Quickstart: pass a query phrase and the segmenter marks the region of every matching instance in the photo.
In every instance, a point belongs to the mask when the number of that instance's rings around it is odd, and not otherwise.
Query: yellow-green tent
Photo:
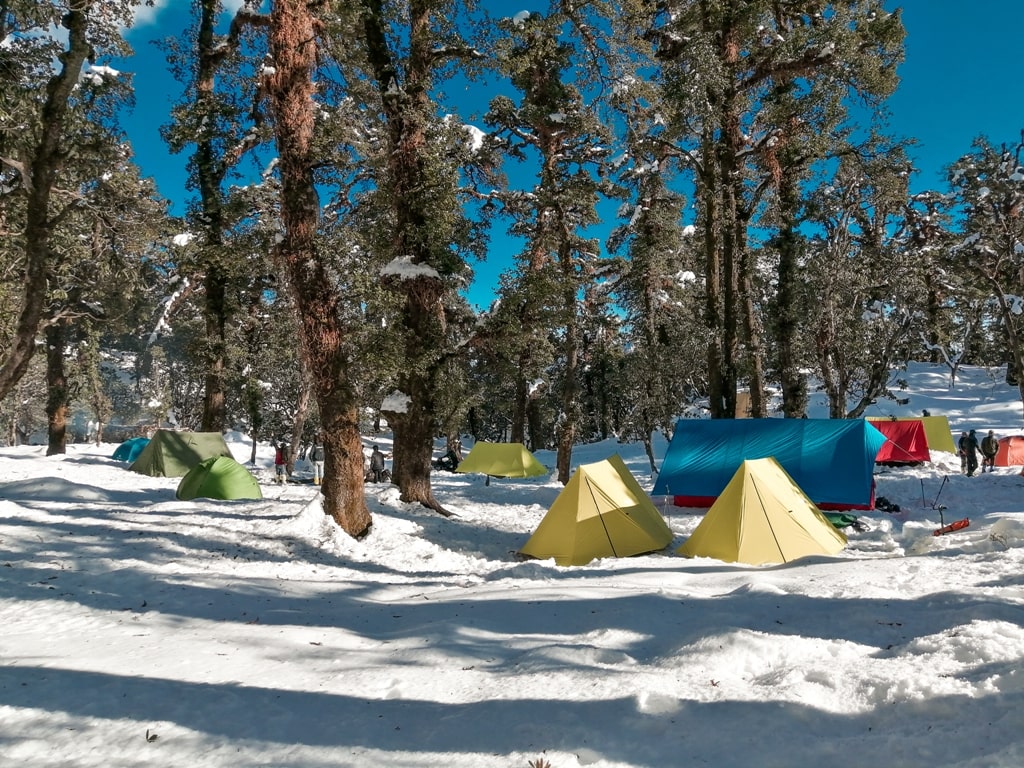
[[[929,450],[957,453],[957,449],[955,445],[948,420],[946,416],[924,416],[922,417],[902,417],[897,419],[898,421],[913,420],[922,421]]]
[[[657,509],[618,456],[614,455],[604,461],[581,465],[556,499],[534,533],[519,553],[539,559],[553,558],[559,566],[586,564],[597,557],[625,557],[662,549],[672,541],[672,533]]]
[[[744,461],[693,533],[676,552],[689,557],[708,557],[725,561],[756,565],[786,562],[809,555],[838,553],[846,546],[846,537],[834,527],[773,457]]]
[[[481,441],[474,444],[468,455],[458,466],[455,471],[459,473],[479,473],[499,477],[514,477],[518,478],[540,476],[548,472],[521,443],[492,443]]]

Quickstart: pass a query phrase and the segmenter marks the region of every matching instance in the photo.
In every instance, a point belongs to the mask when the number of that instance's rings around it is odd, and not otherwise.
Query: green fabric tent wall
[[[224,456],[216,456],[204,460],[189,470],[179,483],[176,494],[178,499],[189,500],[201,497],[221,500],[244,499],[262,499],[263,495],[256,479],[249,470],[232,458]]]
[[[545,475],[548,470],[520,443],[492,443],[481,441],[474,444],[468,455],[458,466],[455,471],[459,473],[479,473],[499,477],[514,477],[519,478]]]
[[[674,537],[663,518],[617,454],[603,461],[581,465],[561,492],[520,553],[538,559],[554,559],[559,566],[582,565],[601,557],[625,557],[658,550],[667,546]]]
[[[846,547],[846,537],[832,525],[773,457],[743,461],[726,487],[689,538],[677,551],[687,557],[709,557],[724,561],[757,565],[788,562],[798,558],[816,554],[834,554]]]
[[[205,459],[218,456],[233,457],[220,432],[200,432],[165,430],[157,430],[150,441],[129,468],[130,471],[152,476],[182,477],[192,468]]]

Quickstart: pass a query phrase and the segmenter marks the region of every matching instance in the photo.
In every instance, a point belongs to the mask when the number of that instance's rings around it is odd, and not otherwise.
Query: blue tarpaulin
[[[115,450],[112,456],[114,460],[129,462],[134,462],[138,456],[150,441],[149,438],[141,437],[135,437],[122,442]]]
[[[873,471],[875,458],[886,439],[880,431],[863,419],[685,419],[678,422],[652,494],[674,496],[674,503],[680,506],[706,507],[711,505],[726,486],[744,460],[773,457],[817,506],[834,509],[871,508],[873,501]]]

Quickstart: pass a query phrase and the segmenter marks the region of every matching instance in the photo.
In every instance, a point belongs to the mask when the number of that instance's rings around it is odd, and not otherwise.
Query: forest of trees
[[[487,16],[494,4],[469,0],[266,0],[226,15],[220,0],[192,0],[180,33],[161,46],[180,89],[162,132],[170,161],[189,169],[187,213],[179,218],[137,166],[120,120],[133,103],[132,79],[108,64],[130,53],[124,38],[138,0],[3,0],[0,20],[0,443],[15,444],[46,433],[49,454],[62,453],[84,419],[99,436],[167,422],[188,429],[244,431],[257,441],[283,435],[296,447],[322,429],[326,449],[325,511],[356,538],[372,525],[363,494],[361,436],[385,419],[394,436],[394,478],[403,499],[445,513],[430,489],[434,439],[464,434],[556,450],[559,480],[570,479],[573,444],[608,438],[643,441],[654,468],[651,436],[686,415],[802,418],[812,386],[827,397],[833,418],[856,418],[879,399],[899,397],[899,368],[912,359],[947,366],[1008,364],[1010,372],[1024,370],[1024,137],[981,137],[950,163],[944,188],[913,193],[912,137],[889,135],[884,104],[897,87],[905,28],[880,0],[551,0],[546,10]],[[465,295],[481,258],[506,264],[488,311],[475,312]]]

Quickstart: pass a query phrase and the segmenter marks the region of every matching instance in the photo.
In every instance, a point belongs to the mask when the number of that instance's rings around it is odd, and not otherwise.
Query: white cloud
[[[159,18],[164,10],[173,6],[174,10],[179,11],[183,3],[179,0],[175,3],[170,0],[154,0],[152,7],[140,5],[135,8],[133,28],[137,28],[157,24]],[[239,8],[245,5],[255,6],[255,10],[261,10],[266,3],[260,0],[254,3],[247,0],[224,0],[223,5],[224,13],[229,16],[233,16]],[[164,21],[171,21],[169,18]]]

